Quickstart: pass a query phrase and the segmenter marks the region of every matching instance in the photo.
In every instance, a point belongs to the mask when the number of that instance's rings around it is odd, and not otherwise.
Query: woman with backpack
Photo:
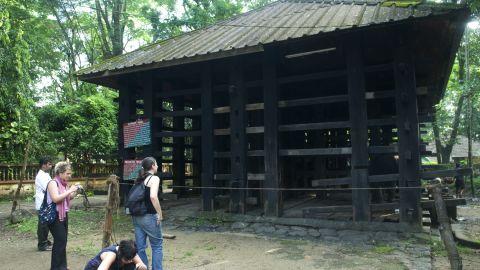
[[[162,211],[158,195],[160,183],[159,177],[154,175],[157,173],[158,167],[156,160],[152,157],[148,157],[142,160],[142,168],[135,184],[141,184],[145,187],[144,200],[146,213],[137,215],[132,214],[133,223],[135,231],[135,240],[139,255],[144,264],[148,266],[148,260],[146,252],[145,252],[147,245],[146,241],[148,237],[152,250],[152,270],[162,270],[163,250],[163,242],[161,222],[163,219]]]
[[[68,230],[68,213],[70,205],[70,200],[74,198],[77,193],[78,186],[74,185],[68,186],[68,182],[72,174],[71,165],[67,162],[58,162],[55,166],[54,170],[55,174],[55,178],[47,183],[47,196],[46,201],[48,204],[55,203],[56,211],[56,216],[54,221],[48,225],[50,231],[53,237],[53,242],[51,258],[51,270],[68,270],[67,263],[66,250]]]

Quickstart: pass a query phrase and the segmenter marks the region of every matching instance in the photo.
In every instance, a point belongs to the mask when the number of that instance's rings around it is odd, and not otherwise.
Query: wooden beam
[[[305,218],[318,218],[320,213],[321,214],[329,213],[344,212],[352,212],[353,208],[352,205],[338,205],[334,206],[327,206],[313,207],[303,208],[302,211],[302,217]]]
[[[261,181],[265,180],[265,174],[258,174],[248,173],[247,175],[247,179],[250,181],[254,180]],[[229,181],[232,179],[232,175],[230,174],[215,174],[214,176],[214,180],[219,181]]]
[[[232,177],[229,183],[230,187],[243,188],[247,186],[247,170],[246,153],[247,149],[246,136],[246,115],[245,111],[246,97],[246,90],[244,86],[242,65],[239,58],[234,58],[230,65],[229,76],[230,88],[229,86],[230,104],[230,128],[231,134],[230,138],[231,160],[231,171]],[[230,190],[230,201],[229,210],[233,213],[245,213],[246,209],[245,199],[246,199],[245,190]]]
[[[396,145],[391,145],[389,146],[369,146],[368,149],[368,153],[371,154],[387,154],[391,153],[393,154],[398,153],[398,146]]]
[[[185,110],[183,109],[185,108],[179,108],[180,110],[169,111],[157,112],[153,115],[156,117],[176,117],[195,116],[200,116],[201,114],[201,109]]]
[[[181,137],[196,136],[200,136],[202,135],[202,131],[174,131],[170,132],[166,131],[161,131],[163,132],[159,132],[155,133],[155,136],[158,137]]]
[[[201,181],[202,187],[214,187],[213,178],[213,165],[214,167],[213,158],[213,144],[214,140],[213,131],[213,117],[212,94],[213,96],[212,81],[211,64],[207,62],[202,64],[202,76],[201,74],[202,84],[201,107],[202,112],[201,121],[201,150],[202,164]],[[214,208],[214,189],[202,189],[202,209],[205,211],[212,211]]]
[[[348,100],[348,95],[334,95],[336,96],[332,96],[316,97],[299,99],[287,100],[283,100],[278,102],[278,107],[282,108],[299,106],[314,105],[330,103],[345,102],[349,101]]]
[[[362,53],[362,35],[355,32],[344,39],[348,76],[349,112],[351,125],[350,132],[352,149],[351,164],[352,189],[353,221],[370,221],[369,195],[369,191],[364,189],[354,189],[357,188],[368,188],[368,151],[367,106],[365,95],[365,74]]]
[[[368,178],[369,183],[373,183],[388,182],[395,182],[399,180],[399,174],[385,174],[383,175],[369,175]]]
[[[297,82],[312,80],[324,79],[325,78],[340,77],[346,75],[346,70],[335,70],[331,71],[327,71],[315,73],[298,75],[291,76],[278,78],[278,82],[279,84],[283,84]]]
[[[280,157],[281,156],[308,156],[312,155],[321,156],[342,155],[349,155],[352,153],[352,149],[349,147],[342,147],[340,148],[323,148],[301,149],[283,149],[279,150]]]
[[[346,185],[346,184],[350,185],[352,180],[352,178],[350,177],[343,177],[339,178],[335,178],[319,179],[312,180],[311,183],[312,187],[321,187],[335,185]]]
[[[279,131],[293,131],[314,130],[333,129],[342,128],[346,128],[350,127],[350,121],[339,121],[335,122],[331,122],[311,123],[300,124],[280,125],[278,128]]]
[[[399,209],[399,203],[393,202],[395,203],[390,203],[372,204],[371,203],[370,208],[372,212],[375,211],[381,211],[390,210]]]
[[[471,175],[474,171],[470,168],[463,168],[461,169],[439,170],[435,171],[427,171],[421,172],[421,178],[426,179],[432,179],[438,177],[453,177],[462,175],[464,176]]]
[[[168,98],[172,97],[189,95],[194,94],[200,94],[202,89],[203,88],[194,88],[190,89],[185,89],[169,91],[164,91],[156,93],[156,97],[159,98]]]
[[[401,44],[403,31],[397,38],[399,39],[394,50],[394,57],[395,61],[394,68],[394,73],[396,93],[395,99],[397,116],[396,115],[399,143],[398,141],[399,153],[399,172],[400,176],[399,183],[399,187],[416,187],[420,186],[420,177],[419,173],[420,167],[419,128],[416,88],[416,83],[413,56],[410,49],[405,44]],[[420,196],[420,190],[414,189],[400,189],[400,221],[417,225],[421,225]]]
[[[277,71],[276,73],[275,51],[272,49],[265,51],[263,61],[263,85],[264,107],[264,120],[265,126],[264,131],[264,158],[265,174],[263,177],[266,181],[263,187],[275,189],[280,188],[279,167],[279,147],[278,143],[279,139],[278,128],[279,123],[278,100]],[[265,192],[264,211],[267,216],[282,216],[283,205],[280,192],[276,190],[268,190]]]
[[[454,206],[462,205],[466,205],[466,199],[464,198],[457,198],[455,199],[444,199],[444,201],[447,207]],[[420,204],[422,209],[433,209],[435,204],[434,200],[428,200],[424,201],[420,201],[422,202]]]

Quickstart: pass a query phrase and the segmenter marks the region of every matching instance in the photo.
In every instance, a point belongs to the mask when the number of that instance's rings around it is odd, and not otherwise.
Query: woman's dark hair
[[[148,175],[149,175],[148,171],[152,169],[153,165],[157,163],[156,162],[155,158],[151,157],[147,157],[143,159],[141,165],[142,167],[139,173],[139,175],[136,181],[138,182],[136,183],[143,182]]]
[[[118,248],[119,253],[119,257],[120,259],[131,260],[136,256],[137,251],[136,246],[134,241],[130,240],[122,240],[119,245],[119,250]]]

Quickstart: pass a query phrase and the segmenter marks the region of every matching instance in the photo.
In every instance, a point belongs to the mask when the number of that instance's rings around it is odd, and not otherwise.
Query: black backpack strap
[[[145,187],[148,183],[149,180],[150,182],[150,180],[154,175],[150,175],[150,177],[149,177],[147,182],[146,183],[144,182]]]

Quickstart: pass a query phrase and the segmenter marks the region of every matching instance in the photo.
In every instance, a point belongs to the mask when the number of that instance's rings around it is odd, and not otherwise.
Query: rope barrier
[[[167,187],[169,188],[204,189],[229,190],[256,190],[279,191],[333,191],[356,190],[400,190],[425,189],[426,187],[417,186],[411,187],[400,187],[396,186],[392,187],[357,187],[335,188],[277,188],[255,187],[222,187],[212,186],[208,187],[198,186],[187,186],[171,185]],[[120,183],[120,185],[127,185],[132,186],[128,183]]]

